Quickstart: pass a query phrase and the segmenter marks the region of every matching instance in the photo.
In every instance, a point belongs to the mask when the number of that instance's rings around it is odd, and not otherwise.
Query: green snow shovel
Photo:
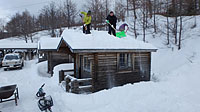
[[[125,37],[126,37],[126,35],[125,31],[116,32],[118,31],[108,22],[110,21],[105,21],[115,30],[116,34],[116,37],[120,38]]]

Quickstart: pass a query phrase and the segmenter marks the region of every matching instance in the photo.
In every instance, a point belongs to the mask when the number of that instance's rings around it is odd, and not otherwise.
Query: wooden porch
[[[92,78],[88,78],[78,79],[74,77],[74,70],[62,70],[60,71],[59,72],[59,82],[65,91],[68,92],[79,94],[84,93],[91,93],[93,88],[91,87],[93,87],[92,84]]]

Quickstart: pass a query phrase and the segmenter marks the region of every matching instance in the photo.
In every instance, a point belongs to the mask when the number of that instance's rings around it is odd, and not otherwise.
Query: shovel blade
[[[126,35],[125,31],[120,31],[122,32],[117,32],[116,35],[116,37],[120,38],[125,37],[126,37]]]

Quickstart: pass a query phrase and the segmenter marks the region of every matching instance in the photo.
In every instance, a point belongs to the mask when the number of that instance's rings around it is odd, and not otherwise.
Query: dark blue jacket
[[[117,21],[117,17],[114,15],[112,16],[108,15],[106,19],[111,23],[109,24],[116,26]]]

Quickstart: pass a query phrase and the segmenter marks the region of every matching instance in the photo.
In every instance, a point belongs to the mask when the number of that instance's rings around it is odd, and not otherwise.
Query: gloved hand
[[[106,20],[106,23],[109,23],[109,20]]]
[[[82,25],[85,27],[86,27],[86,24]]]

